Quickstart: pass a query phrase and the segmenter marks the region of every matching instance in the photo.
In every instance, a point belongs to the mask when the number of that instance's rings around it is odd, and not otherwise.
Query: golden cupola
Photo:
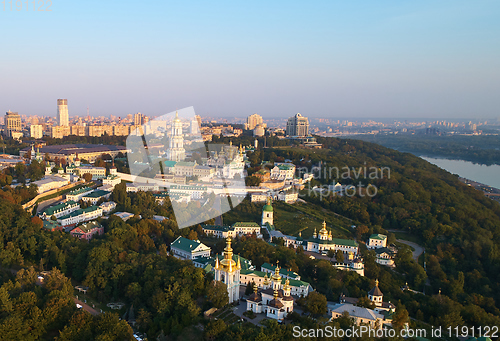
[[[233,272],[237,267],[236,263],[233,259],[233,250],[231,247],[231,239],[229,236],[226,241],[226,247],[224,250],[224,258],[220,263],[221,268],[226,271],[229,272]]]
[[[281,277],[279,273],[280,268],[279,267],[277,263],[277,266],[276,266],[274,274],[271,277],[272,281],[279,282],[281,283]]]

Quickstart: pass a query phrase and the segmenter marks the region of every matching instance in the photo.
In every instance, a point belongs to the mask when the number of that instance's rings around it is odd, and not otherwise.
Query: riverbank
[[[491,186],[475,181],[466,178],[460,177],[459,176],[459,180],[463,183],[467,185],[471,186],[478,190],[482,191],[485,195],[491,199],[495,200],[500,202],[500,189]]]

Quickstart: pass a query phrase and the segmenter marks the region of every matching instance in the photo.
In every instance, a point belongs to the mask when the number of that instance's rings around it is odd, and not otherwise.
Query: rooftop
[[[387,236],[382,234],[372,234],[370,237],[370,239],[384,240],[387,239]]]
[[[67,201],[68,202],[58,204],[54,206],[48,208],[43,211],[46,215],[51,216],[55,213],[59,212],[66,209],[70,207],[74,207],[74,205],[78,205],[77,203],[71,200]]]
[[[198,241],[194,241],[183,237],[178,237],[175,241],[171,243],[171,248],[174,247],[180,249],[184,251],[191,252],[199,246],[204,244]]]
[[[75,229],[80,228],[84,233],[88,233],[92,231],[93,229],[102,227],[103,226],[96,221],[91,221],[75,227],[76,228],[72,229],[72,233]]]
[[[123,152],[123,153],[127,151],[127,148],[122,146],[107,145],[85,144],[68,144],[66,145],[48,145],[40,147],[40,153],[43,154],[47,153],[54,154],[66,155],[70,155],[78,153],[80,154],[91,153],[104,153],[112,151]],[[22,150],[25,151],[29,151],[32,147],[27,147]]]
[[[99,198],[103,196],[111,194],[110,193],[110,192],[102,190],[96,190],[84,196],[83,198]]]

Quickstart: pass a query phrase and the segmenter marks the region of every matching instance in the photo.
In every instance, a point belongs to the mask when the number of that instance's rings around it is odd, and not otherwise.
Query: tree
[[[207,296],[208,300],[212,303],[215,308],[220,308],[228,304],[229,300],[228,296],[227,287],[223,282],[218,281],[214,281],[207,286]]]
[[[326,313],[327,309],[327,300],[325,296],[320,293],[313,291],[305,298],[304,303],[304,310],[309,312],[315,315],[320,315]]]
[[[408,312],[404,306],[402,306],[397,308],[396,312],[393,317],[392,326],[396,329],[400,330],[404,328],[409,319],[409,315]]]
[[[362,296],[364,297],[359,298],[356,304],[358,306],[367,308],[372,309],[376,308],[375,307],[375,304],[366,296]]]
[[[245,291],[245,295],[249,295],[253,292],[253,288],[255,284],[255,282],[253,281],[251,282],[249,282],[246,287]]]
[[[342,263],[344,262],[344,255],[342,251],[340,250],[336,250],[335,254],[335,258],[337,262]]]
[[[245,185],[248,186],[259,186],[261,182],[260,178],[255,176],[249,176],[245,178]]]
[[[86,182],[88,183],[89,182],[92,180],[92,174],[88,173],[84,173],[82,177],[85,181]]]
[[[219,320],[211,320],[207,325],[204,330],[204,335],[207,340],[214,340],[219,335],[225,332],[227,328],[227,326],[223,320],[221,319],[217,319]]]
[[[335,255],[335,251],[333,249],[329,249],[327,253],[327,255],[329,258],[333,258]]]

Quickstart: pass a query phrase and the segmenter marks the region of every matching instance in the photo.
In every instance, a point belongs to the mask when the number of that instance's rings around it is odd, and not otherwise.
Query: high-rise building
[[[38,124],[32,124],[30,127],[30,136],[36,139],[39,139],[43,137],[43,126]]]
[[[294,116],[289,118],[287,122],[286,129],[286,135],[289,136],[295,136],[304,137],[309,135],[309,123],[307,117],[304,117],[299,113]]]
[[[134,115],[134,125],[139,126],[137,125],[142,125],[143,123],[143,115],[139,112]]]
[[[16,112],[11,112],[10,110],[5,114],[4,125],[5,125],[4,134],[7,137],[15,137],[16,133],[17,132],[21,132],[22,130],[21,122],[21,118],[19,114]]]
[[[67,103],[67,99],[58,99],[57,102],[57,121],[59,126],[69,126],[69,117]]]
[[[202,123],[201,117],[199,115],[195,115],[195,118],[198,122],[199,127],[201,127]],[[500,122],[500,117],[499,120]]]
[[[246,128],[249,130],[253,130],[257,125],[261,125],[263,124],[263,120],[261,116],[257,114],[254,114],[247,117],[247,121]]]

